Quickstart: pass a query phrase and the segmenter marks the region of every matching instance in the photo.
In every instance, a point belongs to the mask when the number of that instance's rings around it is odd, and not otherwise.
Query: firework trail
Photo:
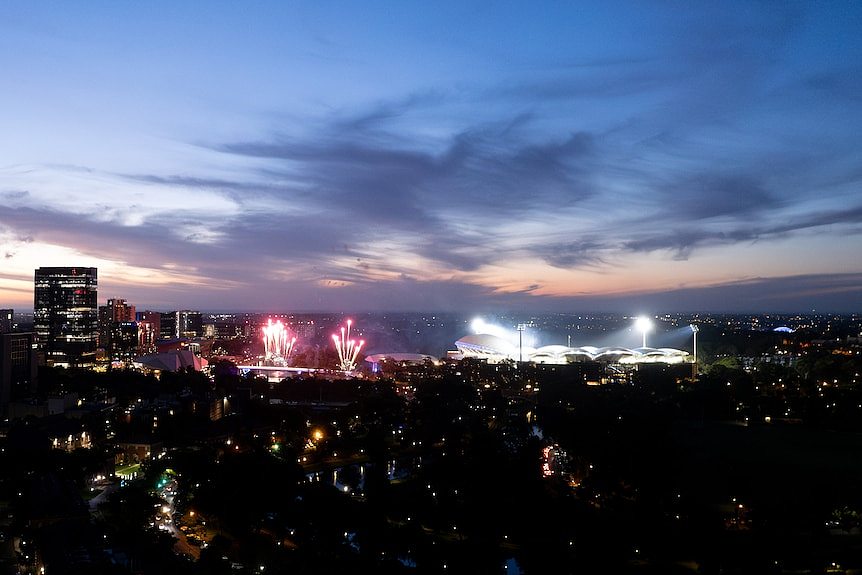
[[[354,340],[350,339],[350,331],[353,320],[348,320],[346,328],[341,326],[340,330],[340,334],[333,334],[332,337],[339,359],[339,368],[344,371],[353,371],[356,367],[356,358],[364,343],[362,339],[358,343]]]
[[[296,341],[295,337],[289,339],[289,332],[280,320],[274,323],[269,319],[266,326],[262,326],[262,338],[264,343],[265,353],[265,361],[272,363],[286,364],[293,347]]]

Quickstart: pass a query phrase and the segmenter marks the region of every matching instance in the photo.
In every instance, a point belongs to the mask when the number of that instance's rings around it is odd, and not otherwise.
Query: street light
[[[690,324],[690,328],[693,334],[693,353],[694,363],[693,361],[694,369],[694,373],[696,377],[697,371],[697,335],[699,331],[699,327],[694,324]]]
[[[646,334],[652,327],[652,323],[650,319],[646,317],[642,316],[636,320],[636,328],[642,332],[643,338],[643,343],[642,347],[646,347],[647,340],[646,339]]]

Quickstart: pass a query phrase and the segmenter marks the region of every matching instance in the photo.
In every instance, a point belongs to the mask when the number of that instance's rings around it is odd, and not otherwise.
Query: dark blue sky
[[[100,268],[100,298],[125,297],[140,307],[278,310],[476,309],[583,310],[860,311],[862,304],[862,4],[855,2],[581,2],[459,3],[5,2],[0,8],[0,116],[4,136],[0,144],[0,306],[31,307],[33,269],[41,265],[94,265]]]

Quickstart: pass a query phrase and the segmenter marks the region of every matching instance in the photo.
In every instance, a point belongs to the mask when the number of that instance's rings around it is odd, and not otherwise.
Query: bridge
[[[246,365],[238,365],[237,367],[242,375],[247,375],[248,373],[255,372],[265,375],[270,383],[276,383],[287,377],[298,374],[312,374],[321,373],[336,377],[349,377],[353,375],[353,372],[346,372],[329,368],[288,367],[278,366]]]
[[[292,367],[278,366],[246,365],[238,365],[237,368],[243,376],[249,373],[254,372],[266,375],[269,382],[278,382],[285,378],[295,374],[314,373],[321,371],[329,371],[315,368]]]

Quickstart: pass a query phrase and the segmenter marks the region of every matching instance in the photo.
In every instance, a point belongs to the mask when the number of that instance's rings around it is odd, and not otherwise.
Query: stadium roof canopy
[[[521,356],[524,361],[539,363],[560,364],[582,361],[597,361],[628,364],[643,363],[682,363],[690,360],[690,354],[686,351],[670,348],[657,348],[643,347],[632,349],[621,347],[604,347],[598,348],[593,346],[571,347],[560,345],[549,345],[538,348],[526,347],[521,348],[499,337],[488,334],[467,335],[454,343],[463,357],[481,358],[493,362],[512,360],[517,362]]]

